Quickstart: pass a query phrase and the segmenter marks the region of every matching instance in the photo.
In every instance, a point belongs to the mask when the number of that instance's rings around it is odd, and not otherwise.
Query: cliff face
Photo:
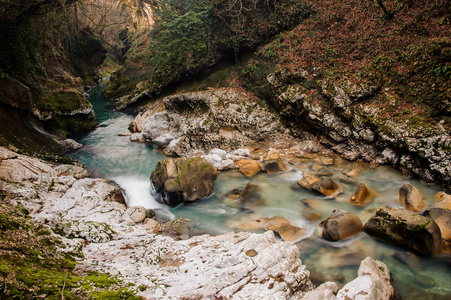
[[[125,95],[120,101],[142,103],[159,98],[158,93],[166,95],[174,92],[174,82],[179,82],[177,92],[196,91],[213,87],[227,87],[242,88],[252,93],[281,117],[286,127],[299,139],[314,139],[349,160],[362,160],[376,164],[390,164],[401,169],[406,176],[418,176],[427,181],[446,186],[450,185],[450,118],[451,110],[449,85],[451,72],[450,51],[450,12],[444,0],[432,4],[427,1],[406,2],[384,1],[384,8],[373,2],[335,1],[305,1],[296,6],[288,0],[265,16],[269,27],[262,28],[260,23],[254,23],[254,29],[270,39],[255,39],[253,44],[248,43],[253,31],[229,15],[233,9],[222,11],[217,7],[216,15],[246,31],[241,36],[229,28],[230,34],[239,40],[236,52],[222,48],[223,52],[235,53],[235,65],[224,68],[214,68],[198,59],[194,65],[188,58],[200,57],[204,48],[190,48],[186,59],[177,61],[168,47],[163,53],[174,58],[172,67],[164,66],[164,60],[141,59],[132,53],[127,54],[135,61],[131,65],[143,70],[152,70],[150,74],[139,72],[133,77],[123,78],[130,66],[128,60],[124,69],[115,75],[109,90],[115,89],[114,97]],[[155,27],[150,36],[153,44],[146,44],[147,49],[158,46],[166,27],[177,24],[175,20],[188,18],[188,13],[183,11],[183,4],[175,9],[175,19],[167,18],[161,6],[158,11]],[[292,12],[297,9],[294,19],[281,19],[280,27],[271,27],[271,20],[277,13]],[[214,42],[221,39],[220,32],[215,31]],[[168,76],[158,81],[158,71]],[[182,35],[177,37],[179,42],[183,40]],[[251,12],[258,14],[258,7]]]

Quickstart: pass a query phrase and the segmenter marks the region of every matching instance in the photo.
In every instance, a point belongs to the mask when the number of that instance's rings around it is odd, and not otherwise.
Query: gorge
[[[414,298],[445,299],[450,296],[449,247],[450,137],[449,132],[449,11],[439,2],[383,1],[393,17],[386,20],[377,4],[324,1],[241,1],[245,10],[216,1],[107,1],[96,7],[91,1],[41,1],[20,8],[4,1],[1,12],[16,12],[1,22],[3,37],[10,37],[10,24],[27,18],[37,29],[49,12],[64,11],[65,17],[55,19],[52,38],[32,49],[27,45],[18,26],[14,42],[26,45],[18,52],[5,42],[1,51],[7,53],[1,66],[1,231],[1,296],[21,298],[56,297],[70,299],[96,298],[217,299],[328,299],[379,299]],[[212,196],[171,207],[156,201],[161,195],[154,191],[149,177],[159,161],[180,157],[190,162],[199,155],[219,171]],[[376,230],[381,222],[410,222],[410,218],[423,218],[429,225],[401,225],[401,243],[388,229],[386,237]],[[335,222],[343,212],[352,212],[358,231],[344,234]],[[77,39],[67,35],[74,14],[80,28]],[[18,63],[21,53],[29,53],[35,58]],[[40,284],[33,274],[42,276],[48,280]],[[83,49],[72,58],[73,49]],[[23,70],[32,70],[27,78]],[[52,46],[50,53],[41,50]]]

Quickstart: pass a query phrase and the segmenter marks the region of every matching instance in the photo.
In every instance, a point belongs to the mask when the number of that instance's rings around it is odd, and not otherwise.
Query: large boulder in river
[[[421,254],[429,256],[433,256],[442,252],[443,246],[440,229],[436,223],[430,218],[419,215],[412,212],[386,208],[381,208],[368,221],[364,226],[364,231],[368,234],[388,242],[393,243],[405,248],[413,250]]]
[[[423,212],[426,206],[422,198],[420,193],[417,188],[408,183],[403,185],[399,191],[399,202],[408,210],[415,212]]]
[[[333,214],[321,223],[322,229],[322,237],[327,240],[332,241],[338,241],[349,238],[357,234],[362,231],[362,223],[358,216],[351,212],[345,212],[338,210],[334,210]]]
[[[179,204],[183,202],[192,202],[196,200],[204,198],[214,193],[214,182],[217,176],[217,170],[204,159],[199,157],[189,158],[167,159],[158,162],[155,170],[151,175],[151,180],[157,192],[161,193],[163,197],[160,201],[171,206]]]

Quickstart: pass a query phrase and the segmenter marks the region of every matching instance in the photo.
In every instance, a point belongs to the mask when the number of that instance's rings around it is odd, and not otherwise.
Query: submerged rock
[[[251,231],[261,229],[267,230],[271,230],[278,233],[284,241],[294,241],[299,239],[306,234],[305,229],[297,227],[292,225],[289,221],[282,217],[270,217],[268,218],[263,218],[237,225],[235,229],[246,231]]]
[[[443,245],[439,226],[431,219],[414,213],[409,211],[404,211],[386,208],[381,208],[368,221],[364,226],[364,231],[370,235],[405,248],[413,250],[421,254],[429,256],[433,256],[441,253],[443,249]]]
[[[408,210],[415,212],[423,212],[426,206],[422,198],[420,193],[417,188],[408,183],[403,185],[399,191],[399,202]]]
[[[328,177],[322,177],[320,178],[314,177],[306,173],[303,178],[298,181],[299,185],[309,190],[314,190],[326,196],[335,198],[344,191],[341,186],[334,182]]]
[[[165,204],[173,206],[185,202],[192,202],[206,197],[214,193],[214,182],[217,176],[217,170],[204,159],[199,157],[187,158],[167,159],[158,162],[155,170],[151,175],[151,180],[157,192],[161,193],[163,197],[159,200]]]
[[[357,234],[362,231],[362,223],[358,216],[351,212],[344,212],[340,210],[334,210],[333,214],[321,223],[322,229],[322,237],[327,240],[332,241],[338,241],[346,239],[351,237]]]
[[[351,196],[350,203],[353,205],[357,205],[362,206],[372,202],[374,195],[373,191],[368,187],[365,184],[361,183],[352,197]]]

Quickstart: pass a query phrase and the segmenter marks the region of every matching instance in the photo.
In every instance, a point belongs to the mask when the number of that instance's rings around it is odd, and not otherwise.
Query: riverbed
[[[280,174],[268,175],[262,172],[249,179],[238,171],[221,171],[215,183],[215,194],[190,205],[180,205],[174,208],[170,208],[155,201],[149,178],[158,161],[165,158],[164,154],[153,146],[130,141],[128,126],[134,116],[113,110],[108,100],[101,98],[101,88],[90,90],[90,99],[100,124],[95,130],[76,139],[85,146],[73,154],[73,158],[84,164],[94,176],[111,179],[117,182],[125,192],[129,206],[142,206],[153,209],[166,218],[176,218],[180,216],[195,221],[198,232],[207,233],[215,235],[231,231],[238,224],[264,217],[282,216],[296,226],[307,229],[307,236],[296,243],[301,252],[301,259],[311,273],[311,279],[317,283],[330,280],[342,285],[355,278],[360,261],[367,256],[383,261],[392,271],[395,283],[404,299],[445,299],[451,296],[451,268],[445,257],[430,259],[417,256],[401,249],[376,240],[363,233],[345,241],[337,242],[329,242],[320,238],[318,234],[319,223],[330,215],[334,209],[355,212],[364,223],[374,214],[377,208],[388,206],[402,208],[397,201],[399,188],[407,182],[420,189],[426,204],[430,206],[434,201],[434,194],[440,190],[423,184],[419,180],[405,179],[399,171],[387,166],[374,167],[361,163],[350,162],[337,158],[332,165],[323,165],[313,160],[304,159],[287,164],[288,170]],[[329,175],[332,179],[343,187],[344,193],[335,199],[315,194],[298,186],[297,182],[306,171],[314,171]],[[223,201],[226,194],[233,189],[243,187],[249,182],[258,185],[262,205],[246,210],[230,207]],[[363,182],[374,190],[376,194],[375,200],[363,208],[351,205],[349,199],[354,193],[359,182]],[[354,169],[358,171],[355,181],[344,175],[343,170]],[[305,217],[307,212],[314,212],[320,216],[317,220],[311,221]]]

